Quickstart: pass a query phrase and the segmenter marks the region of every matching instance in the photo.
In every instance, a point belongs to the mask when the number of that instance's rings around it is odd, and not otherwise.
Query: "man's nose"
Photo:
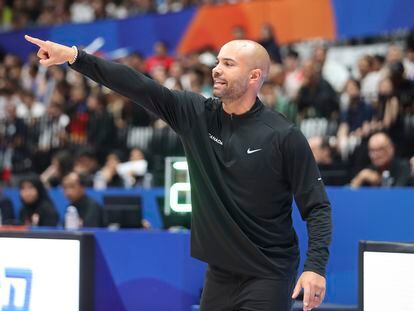
[[[216,77],[220,75],[221,73],[221,69],[218,64],[217,66],[213,68],[213,77]]]

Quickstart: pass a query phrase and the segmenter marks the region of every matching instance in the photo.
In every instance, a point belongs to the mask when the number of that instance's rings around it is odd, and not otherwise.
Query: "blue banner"
[[[350,0],[332,0],[336,22],[336,31],[338,39],[361,37],[365,36],[376,35],[387,32],[414,27],[414,20],[413,16],[414,8],[414,1],[410,0],[380,0],[372,1]]]
[[[162,15],[156,14],[152,14],[137,16],[121,20],[107,20],[90,23],[80,24],[68,24],[51,27],[40,27],[10,32],[0,33],[0,51],[14,54],[25,60],[31,52],[37,51],[36,47],[29,43],[24,38],[25,34],[45,40],[51,40],[66,45],[87,46],[93,42],[97,38],[103,39],[104,44],[99,51],[104,54],[108,54],[118,49],[125,49],[131,52],[136,50],[146,56],[152,55],[154,43],[160,40],[166,41],[170,53],[173,54],[193,17],[196,12],[196,8],[191,8],[175,13],[171,13]]]

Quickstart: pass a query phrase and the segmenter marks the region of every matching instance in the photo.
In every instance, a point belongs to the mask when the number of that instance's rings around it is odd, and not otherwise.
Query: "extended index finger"
[[[47,44],[46,41],[44,41],[40,39],[34,37],[28,36],[30,35],[25,35],[25,39],[30,42],[42,48],[46,47]]]

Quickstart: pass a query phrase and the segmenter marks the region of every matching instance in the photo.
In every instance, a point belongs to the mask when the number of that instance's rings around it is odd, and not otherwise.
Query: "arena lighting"
[[[188,169],[188,165],[185,157],[167,157],[165,161],[165,184],[166,194],[164,206],[164,211],[166,215],[170,215],[172,212],[177,213],[187,213],[191,212],[191,191],[189,175]]]

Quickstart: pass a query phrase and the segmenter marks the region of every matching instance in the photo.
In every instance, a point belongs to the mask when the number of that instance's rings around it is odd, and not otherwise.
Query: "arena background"
[[[69,45],[79,46],[101,57],[126,64],[144,72],[165,86],[211,95],[210,72],[220,45],[234,38],[247,38],[264,42],[273,54],[271,73],[260,94],[263,101],[295,122],[309,140],[326,184],[333,211],[333,238],[327,274],[327,293],[323,310],[362,310],[361,291],[360,241],[413,242],[414,128],[414,2],[409,0],[386,0],[368,1],[346,0],[278,0],[254,1],[140,0],[110,1],[104,0],[14,1],[0,0],[0,175],[2,212],[0,242],[18,232],[18,238],[59,239],[69,231],[64,229],[69,202],[60,186],[63,174],[74,170],[87,175],[87,194],[97,202],[104,213],[114,207],[105,200],[111,196],[135,198],[142,211],[139,228],[110,227],[106,217],[99,228],[78,228],[75,232],[94,235],[94,252],[90,255],[92,274],[89,289],[76,284],[82,301],[88,294],[94,310],[197,310],[206,265],[189,257],[189,214],[168,209],[170,187],[164,182],[188,182],[188,175],[178,175],[175,181],[166,181],[166,157],[184,155],[178,136],[162,122],[126,99],[75,74],[65,65],[46,70],[38,66],[33,54],[37,50],[23,39],[25,34]],[[83,302],[71,309],[66,302],[64,293],[69,291],[63,272],[67,267],[62,258],[49,264],[56,254],[46,246],[44,253],[21,249],[9,243],[0,256],[0,310],[89,310]],[[22,217],[21,180],[34,176],[41,180],[48,192],[58,216],[56,226],[50,227]],[[391,168],[380,172],[380,179],[375,185],[356,180],[364,168],[376,169],[369,152],[369,139],[378,130],[390,136],[393,154],[386,154]],[[412,269],[390,271],[389,278],[378,282],[397,284],[407,290],[385,299],[379,286],[373,294],[384,303],[375,310],[414,310],[407,302],[414,297],[404,280],[412,278]],[[37,267],[29,266],[37,260],[50,266],[50,274],[62,274],[51,286],[39,285]],[[307,99],[305,78],[321,77],[328,82],[323,94]],[[306,254],[306,227],[294,207],[294,221],[300,241],[302,267]],[[352,114],[349,107],[356,88],[361,109]],[[6,219],[2,208],[11,205],[14,216]],[[49,297],[62,294],[59,306],[52,298],[42,298],[42,290]],[[186,193],[177,204],[186,205],[188,197]],[[263,35],[264,27],[274,30],[270,36]],[[393,104],[396,112],[387,110]],[[406,244],[395,244],[397,250]]]

